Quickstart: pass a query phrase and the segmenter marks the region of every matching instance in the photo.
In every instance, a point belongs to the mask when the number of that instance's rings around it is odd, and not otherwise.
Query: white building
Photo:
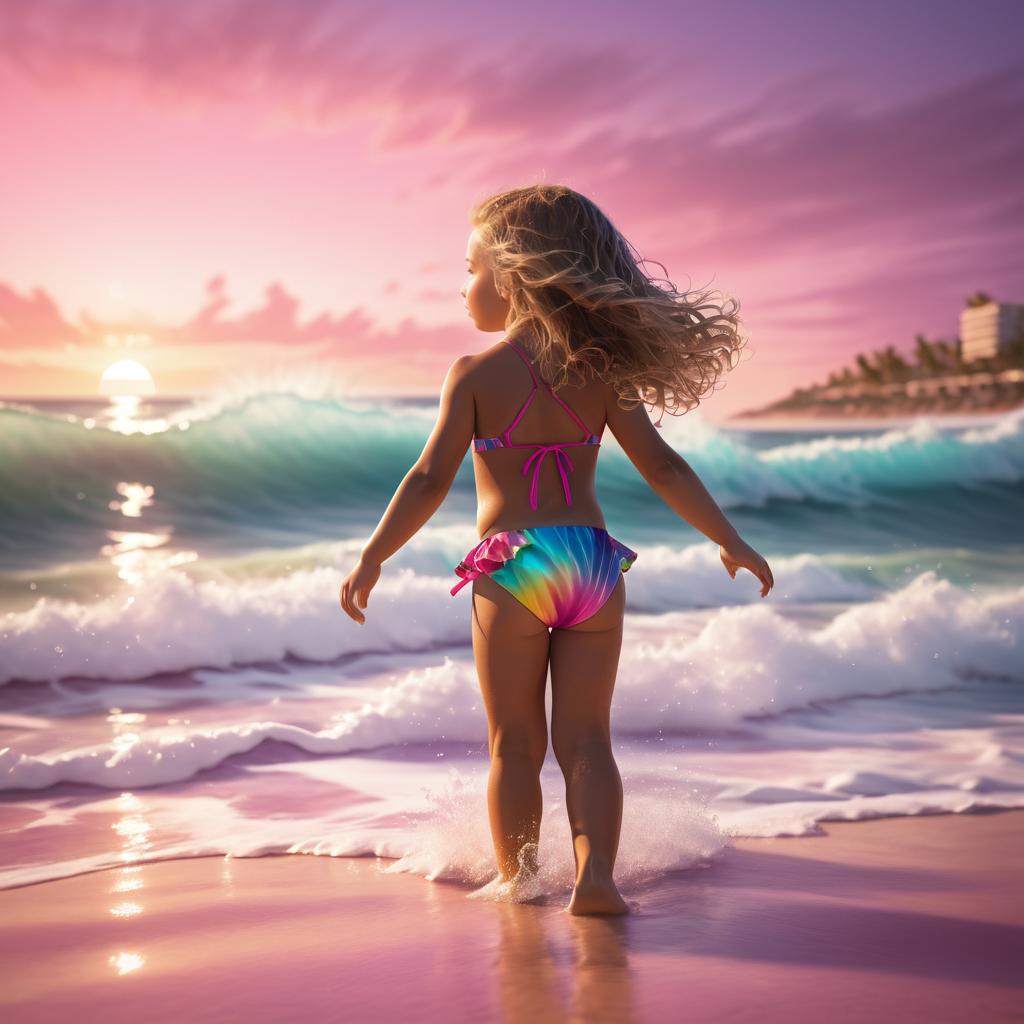
[[[960,313],[960,326],[961,352],[964,361],[994,357],[1024,332],[1024,305],[1020,304],[989,302],[984,305],[964,308]]]

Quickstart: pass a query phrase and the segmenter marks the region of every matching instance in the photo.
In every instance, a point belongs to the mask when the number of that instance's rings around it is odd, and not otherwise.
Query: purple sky
[[[492,191],[532,182],[561,181],[595,199],[646,258],[662,262],[678,287],[712,285],[739,299],[750,343],[741,363],[701,408],[711,420],[771,400],[848,362],[854,353],[890,344],[909,352],[916,333],[954,338],[965,295],[980,288],[1005,301],[1024,301],[1024,2],[533,4],[483,8],[468,3],[354,5],[320,0],[246,2],[39,1],[0,4],[0,115],[5,141],[0,186],[0,395],[93,394],[107,365],[130,357],[150,368],[161,394],[212,391],[244,371],[312,365],[348,389],[435,393],[451,359],[497,341],[472,329],[460,300],[469,206]]]

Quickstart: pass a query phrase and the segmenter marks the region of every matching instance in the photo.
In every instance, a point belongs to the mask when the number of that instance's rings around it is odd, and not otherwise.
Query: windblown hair
[[[733,361],[747,340],[740,334],[739,303],[714,290],[680,292],[668,278],[650,278],[639,267],[648,261],[642,258],[593,201],[563,185],[536,185],[497,193],[472,208],[470,218],[488,254],[498,288],[510,296],[510,319],[506,325],[506,336],[530,333],[543,378],[555,389],[563,387],[572,371],[584,378],[594,372],[617,393],[620,407],[632,408],[640,402],[675,416],[695,408]]]

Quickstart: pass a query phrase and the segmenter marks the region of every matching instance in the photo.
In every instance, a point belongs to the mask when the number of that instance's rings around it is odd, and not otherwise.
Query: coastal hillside
[[[997,302],[981,291],[968,298],[960,318],[960,336],[950,340],[930,340],[918,333],[912,353],[902,354],[893,346],[855,355],[852,363],[830,373],[825,382],[798,388],[785,397],[760,408],[744,410],[733,417],[899,417],[921,413],[945,414],[1004,411],[1024,406],[1024,306]]]

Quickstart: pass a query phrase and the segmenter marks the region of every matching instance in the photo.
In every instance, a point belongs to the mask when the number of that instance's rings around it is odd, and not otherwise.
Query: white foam
[[[976,727],[951,728],[933,695],[855,699],[840,717],[823,708],[802,712],[788,720],[767,719],[735,742],[697,736],[658,743],[618,740],[615,745],[624,789],[623,822],[615,876],[625,895],[665,872],[693,868],[725,847],[730,837],[819,834],[822,822],[885,816],[967,812],[1024,806],[1024,759],[1018,744],[1024,715],[1001,712],[999,684],[988,684]],[[417,757],[396,760],[358,756],[246,765],[199,788],[122,789],[117,795],[47,794],[21,800],[22,809],[39,816],[7,837],[13,865],[0,871],[0,888],[163,859],[217,854],[250,857],[284,853],[397,858],[387,869],[482,887],[481,898],[510,898],[499,886],[487,886],[496,871],[486,812],[486,754],[465,754],[450,763],[443,750],[421,750]],[[549,758],[541,777],[544,807],[535,895],[561,894],[569,890],[574,868],[560,772]],[[78,828],[94,830],[108,819],[109,847],[84,857],[54,855],[54,849],[75,851]],[[48,844],[32,839],[38,828],[47,830]]]
[[[878,695],[935,690],[983,677],[1023,681],[1019,650],[1024,630],[1024,589],[981,597],[926,572],[903,588],[876,601],[846,609],[821,629],[808,628],[784,618],[764,604],[722,609],[710,614],[696,636],[687,636],[666,616],[660,639],[632,641],[627,622],[613,711],[616,732],[648,735],[681,730],[725,730],[743,728],[750,719],[860,695]],[[318,731],[273,721],[247,722],[213,729],[147,730],[133,737],[47,756],[18,754],[9,747],[0,752],[0,788],[42,789],[63,780],[108,787],[154,785],[181,780],[272,738],[315,754],[338,754],[408,743],[475,741],[480,735],[479,685],[472,661],[445,655],[439,663],[407,671],[356,709],[342,712],[331,725]]]
[[[412,872],[431,880],[452,880],[485,887],[477,896],[501,900],[509,897],[508,889],[496,883],[494,853],[486,813],[486,776],[479,772],[469,775],[452,770],[438,791],[430,791],[430,810],[419,816],[405,842],[410,851],[387,867],[387,872]],[[621,838],[616,863],[616,883],[625,888],[636,887],[668,871],[687,869],[725,848],[726,836],[701,804],[681,798],[677,785],[662,784],[658,790],[640,791],[624,802]],[[532,886],[512,896],[516,902],[546,894],[571,891],[575,873],[571,833],[564,808],[564,782],[555,773],[542,775],[544,813],[537,852],[539,869]]]
[[[280,660],[288,655],[325,663],[355,653],[423,650],[469,642],[469,586],[452,598],[453,566],[477,540],[467,528],[441,528],[413,539],[400,556],[386,563],[366,609],[366,623],[360,626],[343,613],[339,604],[340,584],[359,556],[356,542],[339,544],[334,555],[338,567],[320,566],[273,578],[195,580],[174,566],[159,565],[138,584],[89,605],[43,597],[29,610],[0,615],[0,684],[15,679],[50,681],[71,677],[126,680],[202,667],[226,667]],[[639,557],[627,580],[627,607],[633,611],[649,612],[760,601],[757,579],[743,570],[732,580],[722,566],[716,544],[703,543],[679,550],[665,545],[639,546]],[[773,560],[776,602],[864,599],[873,592],[866,585],[845,579],[822,558],[803,554]]]
[[[466,610],[449,597],[442,578],[418,576],[409,569],[394,570],[382,579],[370,597],[366,624],[358,625],[340,609],[339,592],[343,576],[337,569],[323,567],[274,579],[237,581],[195,580],[169,567],[153,571],[136,593],[130,590],[89,605],[42,598],[28,612],[6,613],[0,621],[0,640],[3,646],[2,679],[51,680],[74,676],[119,680],[143,678],[155,673],[278,661],[290,655],[314,661],[327,661],[352,652],[420,650],[466,640]]]

